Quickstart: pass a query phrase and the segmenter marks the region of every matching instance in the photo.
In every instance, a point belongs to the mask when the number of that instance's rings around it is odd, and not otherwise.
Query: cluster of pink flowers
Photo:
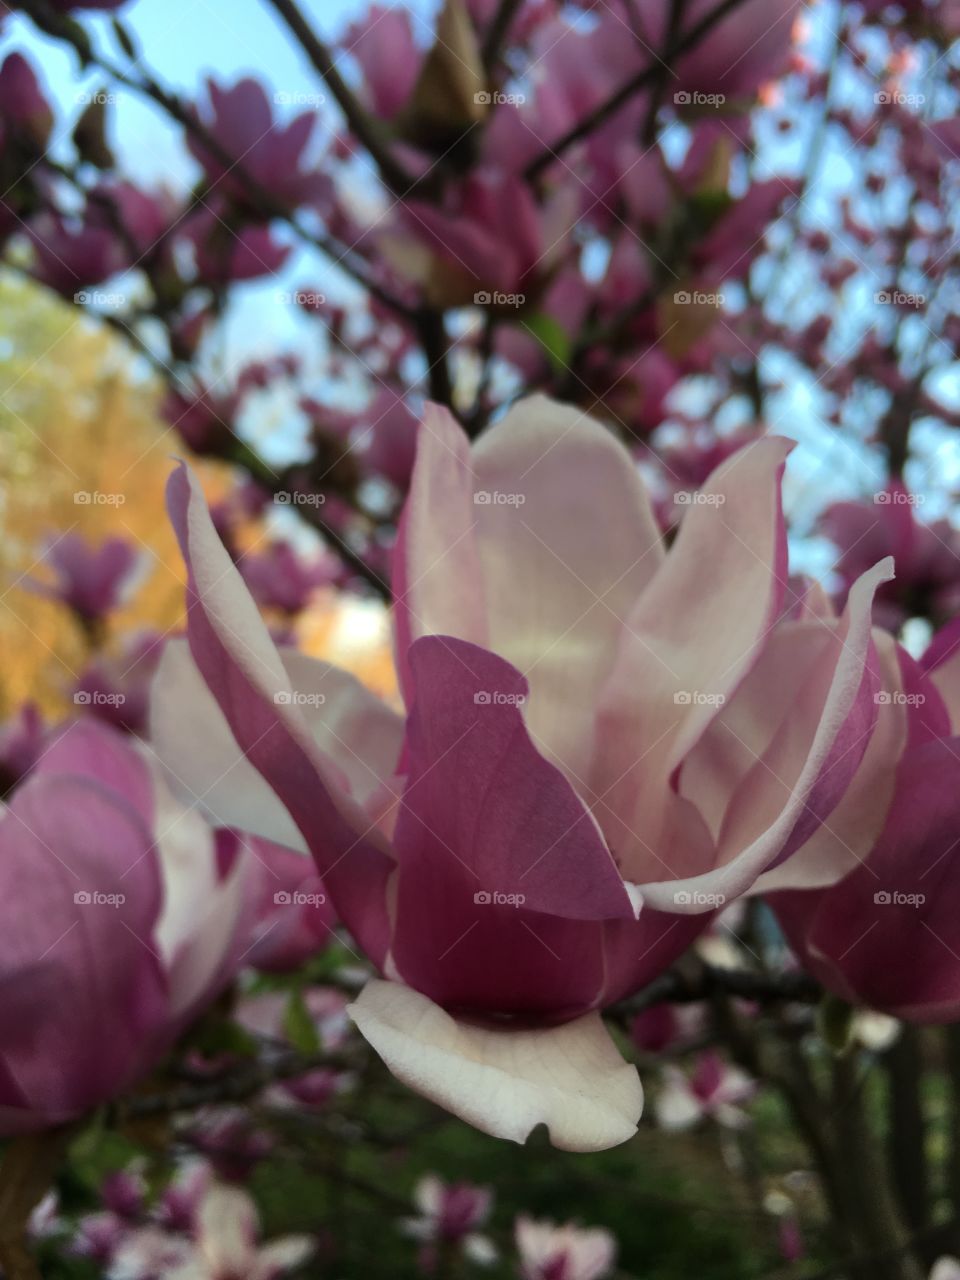
[[[498,1259],[499,1251],[493,1241],[481,1231],[489,1219],[493,1200],[491,1190],[466,1183],[447,1184],[434,1175],[426,1175],[415,1188],[415,1201],[420,1214],[399,1224],[404,1233],[421,1242],[419,1265],[424,1274],[430,1275],[437,1269],[442,1251],[454,1251],[480,1267],[492,1265]],[[522,1280],[603,1280],[611,1274],[616,1258],[616,1241],[609,1231],[598,1228],[586,1229],[572,1223],[560,1225],[520,1214],[514,1225],[513,1241]]]
[[[958,642],[949,626],[918,664],[870,616],[874,596],[894,575],[889,558],[863,569],[838,615],[822,590],[790,578],[779,489],[790,442],[762,435],[730,454],[696,491],[668,549],[633,458],[606,429],[581,413],[537,397],[517,404],[474,446],[446,410],[427,408],[394,555],[396,658],[405,715],[334,666],[276,645],[192,474],[181,466],[170,479],[169,506],[189,570],[187,638],[168,640],[154,666],[148,734],[130,737],[88,715],[52,729],[27,716],[5,733],[4,770],[11,788],[0,825],[10,918],[2,946],[6,1037],[0,1053],[0,1117],[6,1133],[51,1125],[117,1095],[143,1075],[244,966],[292,972],[344,927],[378,972],[352,1004],[319,990],[305,1005],[335,1048],[351,1019],[400,1081],[488,1133],[520,1141],[543,1123],[557,1146],[584,1151],[621,1143],[635,1131],[644,1100],[636,1069],[622,1060],[599,1014],[659,976],[736,900],[763,893],[805,968],[842,998],[906,1019],[949,1020],[960,1008],[960,977],[950,942],[953,907]],[[689,1075],[669,1069],[656,1108],[664,1125],[681,1128],[706,1115],[738,1127],[752,1084],[707,1052]],[[90,579],[82,555],[60,563],[62,599],[76,611],[84,583],[83,616],[106,609],[125,570]],[[290,1104],[321,1105],[349,1079],[323,1069],[278,1091]],[[677,1035],[676,1014],[654,1008],[633,1027],[636,1046],[657,1050]],[[283,1039],[282,1001],[263,996],[240,1015],[257,1034]],[[886,963],[908,937],[916,964]],[[84,1045],[66,1068],[64,1046]]]
[[[240,1185],[219,1180],[210,1165],[201,1160],[184,1161],[157,1199],[150,1198],[145,1180],[135,1169],[108,1176],[101,1188],[103,1210],[83,1217],[75,1224],[57,1218],[55,1202],[42,1227],[45,1234],[67,1234],[68,1252],[96,1263],[107,1280],[275,1280],[301,1265],[315,1252],[316,1242],[306,1236],[286,1236],[261,1244],[259,1215],[251,1195]]]
[[[411,10],[372,4],[327,51],[351,67],[355,88],[339,115],[318,100],[294,111],[257,79],[209,80],[172,117],[203,177],[194,192],[139,188],[110,157],[94,100],[87,127],[75,131],[76,163],[52,165],[46,154],[57,116],[30,61],[16,51],[0,67],[0,239],[22,243],[35,278],[64,297],[100,311],[114,309],[151,344],[161,330],[173,381],[163,412],[192,449],[244,463],[241,420],[250,389],[283,383],[311,422],[312,485],[329,498],[326,523],[378,556],[358,487],[371,478],[403,494],[412,461],[413,429],[429,379],[422,367],[477,359],[524,385],[601,406],[628,438],[646,442],[678,408],[674,392],[693,376],[712,378],[715,407],[738,398],[741,364],[770,344],[817,373],[831,399],[826,419],[852,424],[868,391],[883,395],[893,409],[910,393],[909,344],[901,341],[898,298],[932,298],[935,273],[954,266],[951,197],[957,150],[950,117],[927,119],[912,100],[929,51],[932,72],[957,25],[952,2],[853,5],[836,32],[843,81],[855,87],[835,104],[801,0],[745,0],[727,12],[690,2],[674,32],[669,0],[626,12],[573,0],[533,0],[516,8],[500,32],[495,5],[448,0],[433,32]],[[313,263],[319,280],[280,291],[286,303],[316,318],[327,344],[323,390],[287,355],[214,377],[204,359],[229,287],[278,277],[298,241],[326,255],[367,289],[366,307],[347,308]],[[831,218],[798,209],[805,181],[793,161],[771,168],[753,108],[764,102],[792,150],[805,107],[819,101],[862,162],[864,212],[838,197]],[[772,289],[758,302],[751,269],[769,250],[767,231],[783,236],[788,218],[818,288],[798,314]],[[865,276],[892,300],[851,346],[833,314],[842,289]],[[884,208],[891,134],[901,183],[924,213],[904,226]],[[953,423],[952,409],[919,387],[911,409]],[[430,311],[441,319],[439,345],[423,350],[417,318]],[[358,200],[357,151],[373,146],[370,189]],[[959,330],[947,312],[929,322],[955,350]],[[495,410],[494,378],[482,378],[477,416]],[[135,310],[122,302],[131,278],[152,300]],[[345,401],[329,391],[347,371],[359,393]],[[669,93],[655,73],[670,61]],[[444,49],[457,72],[444,80]],[[841,341],[845,358],[822,360]]]

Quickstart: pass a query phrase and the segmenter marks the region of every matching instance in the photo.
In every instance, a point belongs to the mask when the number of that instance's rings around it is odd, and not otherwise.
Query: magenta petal
[[[510,663],[477,645],[445,636],[424,636],[410,648],[415,697],[408,724],[408,783],[396,830],[398,861],[417,855],[426,842],[452,851],[477,888],[524,894],[527,908],[573,920],[633,919],[635,914],[619,873],[594,819],[563,774],[539,753],[526,728],[522,709],[528,688],[526,680]]]
[[[525,727],[521,707],[528,686],[515,667],[480,647],[450,637],[428,636],[416,641],[409,651],[414,695],[408,730],[409,779],[394,835],[400,869],[391,960],[402,978],[447,1007],[502,1012],[537,1012],[566,1017],[597,1004],[608,981],[603,941],[606,924],[624,921],[637,930],[630,898],[593,819],[562,773],[539,754]]]
[[[960,903],[960,738],[927,742],[904,757],[897,779],[897,789],[883,834],[865,864],[837,885],[825,891],[776,893],[770,900],[790,942],[808,968],[834,992],[893,1015],[917,1021],[951,1021],[960,1014],[960,962],[956,942]]]
[[[387,946],[386,886],[394,863],[363,812],[337,786],[331,762],[319,751],[296,705],[279,655],[247,589],[218,536],[198,485],[182,465],[168,482],[168,506],[188,569],[188,637],[194,660],[219,705],[241,751],[273,787],[306,840],[339,914],[374,961],[382,964]]]
[[[154,797],[153,783],[145,760],[131,745],[131,739],[118,731],[91,720],[82,720],[67,725],[56,741],[46,749],[36,768],[38,774],[58,774],[75,775],[94,779],[122,796],[136,811],[148,828],[153,827]]]
[[[163,1048],[168,1012],[166,982],[152,934],[160,908],[160,887],[149,832],[133,812],[94,783],[65,776],[36,776],[20,787],[0,822],[0,903],[6,904],[0,934],[0,1114],[0,1126],[11,1130],[53,1123],[111,1098],[140,1074]],[[6,1107],[28,1105],[33,1117],[7,1117]]]

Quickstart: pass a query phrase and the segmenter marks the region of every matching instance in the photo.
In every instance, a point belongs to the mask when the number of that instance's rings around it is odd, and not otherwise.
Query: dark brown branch
[[[232,1073],[156,1093],[139,1094],[116,1102],[110,1109],[110,1117],[114,1123],[122,1124],[128,1121],[200,1109],[205,1106],[246,1101],[270,1085],[295,1078],[319,1069],[349,1070],[358,1066],[355,1058],[327,1053],[305,1055],[291,1054],[268,1061],[245,1063]]]
[[[501,0],[497,11],[490,23],[484,38],[481,52],[482,60],[488,79],[492,81],[512,24],[522,4],[522,0]]]
[[[256,183],[233,154],[225,150],[197,116],[191,105],[183,102],[141,67],[143,78],[138,79],[92,48],[86,33],[80,25],[53,10],[45,0],[24,0],[20,5],[42,31],[69,44],[85,66],[96,66],[125,88],[152,101],[193,136],[218,163],[231,171],[243,185],[246,200],[258,215],[286,222],[303,242],[321,251],[349,276],[390,309],[409,320],[413,314],[412,309],[370,277],[358,263],[354,254],[324,234],[311,232],[284,206],[276,201],[270,192]]]
[[[414,180],[394,157],[380,121],[365,110],[355,97],[343,79],[327,46],[321,41],[303,15],[294,0],[268,0],[299,43],[314,68],[322,78],[342,111],[350,128],[372,157],[385,183],[396,195],[401,196],[414,184]]]
[[[899,1036],[884,1058],[888,1081],[888,1156],[894,1184],[907,1229],[915,1234],[920,1233],[929,1225],[930,1185],[926,1148],[927,1128],[921,1098],[923,1063],[921,1028],[904,1025]],[[928,1269],[936,1259],[928,1256],[924,1260]]]
[[[414,323],[428,366],[427,376],[430,398],[438,403],[448,406],[452,404],[452,386],[447,357],[449,344],[442,313],[430,308],[423,308],[418,312]]]
[[[785,1002],[816,1003],[823,991],[813,978],[801,971],[772,974],[757,971],[724,969],[702,964],[690,973],[678,967],[662,975],[637,995],[614,1006],[610,1013],[622,1015],[632,1015],[660,1002],[689,1003],[704,1000],[717,993],[762,1003],[780,1003]]]

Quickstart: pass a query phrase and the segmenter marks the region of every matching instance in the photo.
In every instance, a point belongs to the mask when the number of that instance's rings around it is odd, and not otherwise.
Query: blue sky
[[[160,79],[189,96],[196,95],[206,74],[228,82],[247,74],[258,75],[275,93],[316,94],[321,85],[267,0],[131,0],[121,12]],[[226,368],[292,345],[316,350],[316,329],[294,306],[276,306],[277,290],[318,287],[336,296],[345,286],[318,256],[301,248],[294,252],[281,277],[238,288],[220,354]],[[188,188],[197,172],[183,145],[181,134],[161,113],[131,94],[121,93],[112,114],[112,141],[122,167],[135,180],[148,186],[163,182],[181,188]],[[794,465],[793,474],[801,489],[809,491],[811,473],[817,474],[818,507],[828,493],[870,492],[877,487],[874,469],[864,465],[863,450],[839,439],[793,385],[777,426],[802,440],[808,467]],[[39,36],[27,19],[15,16],[7,22],[3,52],[21,48],[39,68],[58,110],[58,132],[65,140],[81,107],[77,95],[103,87],[96,73],[78,82],[74,58],[57,44]],[[368,0],[300,0],[303,10],[321,36],[332,42],[368,5]],[[82,16],[98,47],[123,62],[107,17],[91,14]],[[418,36],[427,43],[439,0],[413,0],[405,6],[414,16]],[[848,165],[831,155],[822,189],[848,186],[852,177]],[[291,438],[289,418],[286,431],[278,433],[274,413],[286,419],[284,406],[257,406],[264,433]],[[772,143],[781,162],[789,152],[781,140]],[[945,451],[934,443],[932,453],[946,464]],[[296,114],[302,107],[278,107],[280,114]],[[323,377],[322,352],[317,350],[317,375]],[[348,62],[342,68],[349,78]]]
[[[141,44],[147,60],[163,82],[191,95],[208,73],[230,81],[246,74],[259,74],[279,92],[304,93],[317,92],[317,79],[271,7],[259,0],[132,0],[119,13]],[[115,113],[114,140],[124,167],[139,181],[156,181],[176,175],[187,178],[179,135],[157,112],[131,95],[123,95]],[[52,97],[60,104],[70,104],[81,90],[94,91],[99,85],[96,73],[78,83],[74,59],[60,45],[41,36],[27,19],[15,15],[8,23],[2,51],[22,49],[41,70]],[[367,6],[364,0],[303,0],[301,7],[321,35],[331,42]],[[92,31],[97,47],[118,55],[108,16],[85,14],[81,19]],[[404,6],[427,24],[437,6],[435,0],[416,0]]]

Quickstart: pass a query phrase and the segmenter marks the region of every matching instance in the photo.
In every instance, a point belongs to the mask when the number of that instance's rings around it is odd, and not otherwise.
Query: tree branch
[[[321,41],[303,15],[294,0],[268,0],[294,36],[307,56],[311,64],[324,81],[343,113],[352,131],[363,144],[375,162],[385,183],[396,195],[401,196],[414,185],[415,180],[394,157],[380,121],[365,110],[355,97],[343,79],[327,46]]]
[[[557,158],[570,147],[587,136],[613,116],[637,94],[655,83],[661,74],[661,62],[649,65],[632,77],[607,99],[532,160],[525,169],[524,176],[527,180],[534,180]],[[664,53],[662,61],[670,63],[692,48],[719,22],[745,0],[721,0],[720,4],[685,34],[678,38]]]
[[[638,994],[612,1007],[611,1014],[632,1015],[659,1003],[689,1003],[704,1000],[717,993],[762,1003],[796,1002],[815,1003],[823,993],[819,984],[807,974],[800,971],[772,974],[757,971],[724,969],[702,964],[692,974],[678,967],[660,976]]]

